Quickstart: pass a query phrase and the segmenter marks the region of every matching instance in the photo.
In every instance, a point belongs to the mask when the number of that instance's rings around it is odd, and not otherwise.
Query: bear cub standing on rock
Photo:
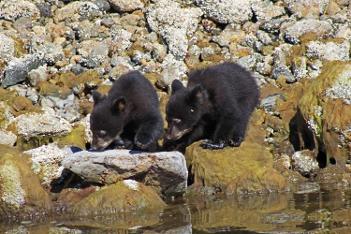
[[[123,75],[115,81],[107,96],[102,95],[96,91],[93,93],[94,105],[93,111],[90,118],[91,129],[93,134],[92,150],[102,150],[114,144],[123,148],[136,148],[141,150],[154,151],[157,147],[157,140],[162,136],[163,130],[163,123],[159,108],[159,103],[157,95],[151,83],[138,71],[133,71]]]
[[[208,149],[221,149],[227,146],[232,146],[236,147],[240,145],[244,138],[246,129],[251,113],[258,104],[259,96],[259,88],[251,74],[239,65],[228,62],[209,67],[205,69],[193,71],[189,75],[188,87],[184,87],[179,80],[174,80],[172,84],[172,94],[166,108],[166,113],[168,125],[168,129],[164,141],[164,148],[168,150],[178,150],[184,152],[186,147],[197,140],[203,139],[207,139],[202,143],[202,147]]]

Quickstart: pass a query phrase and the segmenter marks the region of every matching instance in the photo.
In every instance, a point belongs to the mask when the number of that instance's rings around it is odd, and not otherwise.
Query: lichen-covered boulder
[[[191,36],[195,31],[197,27],[198,22],[202,13],[199,9],[194,7],[190,8],[183,8],[175,1],[161,0],[152,5],[147,9],[146,18],[149,25],[152,30],[156,32],[164,39],[168,46],[170,52],[178,59],[184,58],[187,52],[188,44],[188,36]]]
[[[74,1],[57,10],[57,12],[55,16],[55,20],[58,21],[63,21],[65,20],[71,22],[77,21],[85,19],[92,19],[98,16],[102,16],[102,13],[98,6],[92,2],[88,1]]]
[[[256,0],[244,0],[236,1],[234,5],[231,0],[216,1],[218,0],[195,0],[194,2],[203,10],[206,16],[218,22],[223,24],[234,23],[242,23],[249,20],[252,16],[251,3]]]
[[[325,60],[332,61],[339,60],[344,61],[348,61],[350,58],[350,41],[348,40],[341,40],[337,41],[331,41],[323,43],[324,42],[317,41],[313,41],[309,42],[306,46],[306,54],[308,58]]]
[[[191,168],[191,172],[194,176],[194,186],[196,190],[200,190],[204,187],[210,187],[228,194],[258,193],[283,190],[287,188],[287,183],[284,177],[277,171],[273,168],[273,156],[267,148],[260,144],[245,141],[238,147],[228,147],[222,150],[210,150],[202,149],[197,142],[186,148],[186,157],[187,163]]]
[[[351,123],[351,62],[345,62],[336,61],[324,64],[322,72],[318,77],[305,87],[304,93],[299,102],[299,108],[308,126],[316,137],[319,144],[319,150],[324,152],[331,161],[338,163],[344,163],[351,157],[351,133],[350,129]]]
[[[304,36],[308,34],[310,35],[314,34],[317,38],[320,37],[326,36],[331,34],[333,29],[332,25],[327,21],[320,20],[316,19],[303,19],[296,22],[290,23],[281,28],[281,31],[283,31],[285,39],[289,42],[293,44],[296,44],[300,42],[302,36]]]
[[[70,155],[63,160],[62,165],[67,169],[75,173],[89,182],[103,184],[113,184],[120,180],[133,178],[148,185],[152,186],[163,194],[168,195],[175,195],[184,193],[187,186],[187,178],[188,174],[184,157],[180,152],[157,152],[153,153],[143,152],[131,152],[128,150],[108,150],[101,152],[82,151]]]
[[[95,214],[106,214],[140,212],[160,212],[167,206],[153,189],[133,180],[124,180],[112,185],[106,186],[88,196],[76,204],[73,209],[73,213],[80,216],[86,216]]]
[[[123,13],[124,12],[131,12],[138,9],[142,9],[144,6],[143,2],[140,0],[109,0],[109,2],[112,8],[119,12]]]
[[[18,151],[10,147],[6,146],[0,145],[0,215],[1,219],[17,217],[23,217],[27,215],[34,215],[38,212],[48,212],[51,208],[51,201],[48,194],[43,189],[40,184],[39,180],[36,175],[32,172],[30,163],[27,158]]]
[[[48,144],[50,145],[45,145],[23,152],[29,157],[32,162],[32,169],[34,173],[38,175],[41,183],[44,187],[50,189],[51,187],[51,183],[54,179],[58,179],[60,177],[63,170],[62,161],[64,158],[73,153],[67,148],[60,148],[55,144]]]
[[[38,19],[40,16],[40,12],[39,10],[34,3],[30,1],[20,0],[14,1],[8,0],[4,0],[0,2],[0,19],[11,20],[9,21],[14,21],[21,17],[29,17],[33,19]]]
[[[28,114],[21,115],[14,119],[12,124],[14,124],[16,133],[23,138],[28,139],[33,137],[48,136],[55,136],[64,135],[70,132],[72,128],[68,121],[53,114],[49,112],[40,113]]]

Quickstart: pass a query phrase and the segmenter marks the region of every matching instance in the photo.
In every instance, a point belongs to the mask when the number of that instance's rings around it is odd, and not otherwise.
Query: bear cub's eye
[[[192,113],[195,111],[192,107],[190,110],[191,114]]]

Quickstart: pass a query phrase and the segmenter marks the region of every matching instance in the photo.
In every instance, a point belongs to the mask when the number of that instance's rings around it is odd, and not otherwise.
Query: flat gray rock
[[[80,151],[65,158],[62,163],[63,167],[71,171],[80,176],[89,182],[104,184],[112,184],[118,181],[128,179],[133,179],[148,185],[156,187],[165,195],[172,195],[184,193],[187,186],[187,179],[188,175],[185,158],[180,152],[160,152],[154,153],[144,152],[132,153],[128,150],[109,150],[101,152]]]

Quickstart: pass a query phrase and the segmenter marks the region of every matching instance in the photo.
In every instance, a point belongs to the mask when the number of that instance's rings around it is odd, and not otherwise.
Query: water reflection
[[[4,224],[0,226],[0,233],[107,233],[145,233],[149,234],[162,233],[172,234],[179,233],[183,234],[222,233],[280,233],[284,232],[295,233],[307,232],[312,233],[318,232],[351,233],[351,191],[326,191],[303,193],[272,194],[267,196],[256,196],[221,199],[217,198],[209,200],[199,199],[190,199],[179,204],[173,204],[161,214],[145,215],[136,214],[121,216],[112,215],[87,219],[80,219],[69,217],[60,217],[42,224],[33,224],[25,222],[21,224]]]

